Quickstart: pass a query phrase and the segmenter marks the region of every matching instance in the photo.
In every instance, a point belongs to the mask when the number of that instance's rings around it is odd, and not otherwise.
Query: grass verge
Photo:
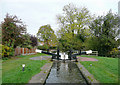
[[[40,67],[41,68],[47,61],[48,60],[40,60],[42,61],[38,60],[30,60],[29,58],[43,55],[46,56],[43,54],[35,54],[37,55],[32,55],[18,56],[7,60],[3,60],[2,65],[2,83],[28,83],[32,76],[33,76],[41,71]],[[23,72],[22,69],[22,64],[23,64],[27,65],[25,66],[25,70]]]
[[[84,57],[95,58],[99,60],[97,61],[80,61],[81,64],[92,74],[93,74],[93,75],[96,79],[97,80],[101,83],[118,83],[118,58],[111,58],[105,57],[95,56],[91,56],[83,55],[80,57]],[[92,66],[89,65],[92,64]]]

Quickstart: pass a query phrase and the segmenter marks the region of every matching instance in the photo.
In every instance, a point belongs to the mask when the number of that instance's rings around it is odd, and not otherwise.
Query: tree
[[[62,17],[62,15],[58,15],[57,18],[58,23],[60,27],[60,29],[57,33],[60,40],[59,40],[61,44],[62,47],[63,45],[62,49],[66,49],[66,51],[70,49],[76,49],[80,50],[82,47],[82,42],[84,42],[85,38],[89,35],[88,31],[89,29],[87,28],[91,19],[92,19],[87,8],[84,7],[80,9],[80,8],[75,7],[73,4],[69,4],[69,5],[64,6],[63,11],[64,12]],[[78,47],[79,44],[79,49]]]
[[[14,47],[18,46],[19,44],[23,43],[22,36],[22,35],[26,33],[26,25],[24,25],[22,21],[21,22],[21,18],[20,20],[16,17],[18,16],[14,16],[7,14],[5,18],[4,17],[4,21],[1,23],[2,31],[2,43],[3,45],[9,42],[10,39],[12,44],[14,41]]]
[[[23,35],[22,36],[24,43],[23,43],[18,46],[25,48],[32,48],[31,44],[32,42],[30,39],[31,35],[28,33],[27,33]]]
[[[30,38],[32,47],[33,46],[34,47],[38,45],[38,41],[37,37],[31,35]]]
[[[38,37],[40,41],[43,41],[49,48],[50,46],[54,41],[54,44],[57,39],[56,34],[55,36],[54,31],[48,23],[47,25],[41,26],[38,31],[37,36]]]
[[[0,44],[2,44],[2,32],[1,23],[0,26]]]
[[[91,17],[88,10],[86,10],[88,9],[84,7],[82,8],[78,8],[73,5],[74,4],[70,4],[65,6],[64,6],[63,10],[64,14],[63,12],[64,15],[62,16],[63,15],[58,15],[57,18],[57,20],[60,26],[61,30],[66,29],[64,31],[68,32],[72,32],[74,36],[75,32],[75,31],[79,34],[80,33],[82,28],[86,28],[84,27],[87,26],[92,18]]]
[[[36,41],[38,40],[37,37],[34,36],[28,33],[27,33],[23,35],[22,36],[24,43],[23,43],[19,45],[20,47],[29,48],[29,49],[33,47],[37,46],[38,42]]]
[[[117,47],[117,43],[115,39],[120,33],[120,29],[118,27],[119,23],[118,22],[118,17],[115,13],[114,15],[111,10],[104,16],[99,16],[90,24],[91,34],[92,32],[92,37],[91,41],[89,38],[87,42],[89,43],[89,45],[88,47],[89,47],[89,49],[93,49],[98,51],[99,53],[99,55],[104,56],[109,56],[110,52],[112,49]],[[95,43],[94,44],[94,45],[91,44]],[[92,42],[90,43],[88,42]],[[92,46],[90,47],[89,46]]]
[[[120,39],[117,40],[117,45],[120,46]]]

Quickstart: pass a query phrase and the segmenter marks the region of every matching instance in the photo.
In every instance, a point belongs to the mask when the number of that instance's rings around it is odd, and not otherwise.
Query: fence
[[[94,55],[98,56],[98,51],[91,51],[93,52],[89,55]]]
[[[36,54],[36,50],[35,52],[36,48],[29,49],[27,48],[15,48],[15,56],[20,55],[27,55]]]
[[[91,51],[93,52],[87,55],[90,55],[98,56],[98,51]],[[86,51],[82,51],[80,52],[84,52]]]

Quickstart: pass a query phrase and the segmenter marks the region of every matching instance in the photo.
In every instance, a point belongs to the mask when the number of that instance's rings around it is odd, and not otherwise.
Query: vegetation
[[[2,58],[14,56],[14,49],[11,47],[6,46],[2,45]]]
[[[15,47],[24,42],[22,39],[23,39],[22,35],[26,33],[26,25],[24,25],[22,21],[21,22],[21,18],[20,20],[16,17],[18,16],[12,16],[8,14],[7,14],[4,20],[1,24],[2,30],[2,44],[4,45],[10,41],[11,41],[10,44],[11,47],[11,43],[15,42],[14,43],[14,47]]]
[[[36,37],[31,35],[27,33],[26,32],[26,25],[24,25],[24,23],[20,20],[22,19],[18,19],[17,16],[14,16],[7,14],[3,22],[1,22],[2,34],[2,36],[1,35],[0,33],[0,38],[2,37],[2,52],[2,57],[9,57],[14,56],[14,48],[18,47],[16,46],[22,47],[29,48],[29,49],[33,47],[37,46],[37,39]],[[0,31],[1,33],[1,28]]]
[[[38,41],[37,37],[31,35],[30,39],[31,41],[31,46],[34,47],[38,45]]]
[[[0,25],[0,44],[2,44],[2,29]]]
[[[38,46],[37,49],[43,50],[47,50],[48,48],[49,47],[45,44],[42,46]]]
[[[113,57],[118,57],[119,59],[120,52],[117,48],[113,48],[111,52],[110,50],[110,55]]]
[[[110,50],[111,52],[113,48],[116,48],[120,45],[116,44],[119,42],[115,39],[120,33],[120,29],[118,27],[119,23],[118,22],[118,17],[115,13],[114,15],[111,10],[104,16],[99,16],[95,19],[91,23],[89,27],[92,35],[86,39],[86,41],[85,45],[87,49],[96,50],[98,51],[100,56],[110,56]]]
[[[0,55],[2,55],[2,57],[12,57],[14,54],[14,49],[18,46],[26,48],[26,47],[30,49],[30,48],[35,47],[38,45],[38,41],[40,42],[44,42],[44,46],[39,46],[36,48],[44,50],[51,49],[58,47],[60,48],[60,51],[64,51],[64,52],[68,51],[72,49],[77,50],[94,50],[98,51],[100,56],[106,56],[119,57],[120,53],[117,48],[120,44],[120,39],[116,40],[116,38],[120,33],[118,15],[113,13],[112,13],[111,9],[106,15],[98,16],[92,16],[87,8],[83,7],[82,8],[78,8],[74,5],[73,4],[69,4],[64,6],[63,11],[63,15],[57,15],[57,21],[59,25],[60,29],[57,31],[57,35],[56,36],[54,31],[49,24],[41,26],[38,31],[37,36],[37,37],[31,35],[26,32],[26,25],[21,21],[22,20],[17,18],[17,16],[12,16],[8,14],[6,16],[3,22],[2,21],[0,27],[1,25],[0,31],[1,33],[1,27],[2,29],[2,37],[0,32],[0,37],[3,40],[0,40],[0,47],[2,47]],[[2,73],[3,77],[3,83],[27,83],[30,79],[33,76],[41,71],[41,67],[47,62],[46,60],[42,60],[42,61],[38,60],[34,61],[35,60],[30,60],[29,58],[42,55],[43,54],[38,54],[36,55],[22,56],[18,56],[7,60],[3,60],[3,69]],[[114,83],[118,82],[118,58],[111,58],[101,57],[89,56],[90,57],[98,59],[100,61],[81,61],[81,62],[90,73],[94,75],[94,77],[100,81],[102,83]],[[26,65],[24,73],[22,70],[22,66],[21,66],[24,62]],[[92,66],[89,65],[92,64]]]
[[[69,4],[69,5],[64,6],[63,11],[64,12],[63,15],[58,15],[57,18],[58,23],[60,27],[60,30],[56,33],[59,35],[57,35],[59,39],[59,44],[62,51],[68,51],[70,49],[75,49],[80,50],[82,47],[82,45],[85,39],[85,37],[89,35],[89,30],[87,28],[87,24],[88,26],[91,19],[92,19],[89,12],[87,8],[84,7],[80,9],[80,8],[75,7],[73,4]]]
[[[40,41],[44,42],[46,48],[46,44],[48,49],[50,46],[55,46],[56,44],[55,43],[57,42],[57,38],[56,35],[55,35],[53,30],[50,25],[44,25],[43,27],[42,25],[38,31],[37,36],[38,37],[40,42],[42,42]]]
[[[59,25],[60,29],[57,32],[57,37],[54,32],[54,31],[49,24],[41,26],[38,31],[37,36],[39,38],[38,40],[35,36],[29,35],[31,34],[26,33],[26,26],[21,20],[16,17],[18,16],[11,16],[8,14],[7,13],[6,17],[2,23],[1,24],[3,37],[2,35],[2,45],[4,45],[10,47],[11,47],[14,42],[13,48],[17,47],[17,46],[30,48],[34,47],[38,45],[37,41],[45,43],[43,47],[40,46],[37,48],[42,49],[50,49],[50,47],[59,47],[60,50],[66,52],[64,51],[69,51],[70,49],[77,50],[95,50],[99,52],[98,54],[101,56],[114,56],[119,55],[119,51],[114,54],[112,53],[113,49],[118,49],[116,48],[120,45],[119,43],[120,39],[116,40],[116,37],[119,36],[120,32],[119,25],[119,19],[117,14],[112,13],[111,9],[106,15],[98,16],[94,16],[94,19],[93,17],[90,13],[88,9],[84,7],[80,8],[79,8],[72,4],[68,4],[63,7],[63,15],[57,15],[57,21]],[[5,44],[10,43],[9,46]]]
[[[58,15],[57,18],[58,23],[60,27],[60,30],[58,30],[57,35],[58,37],[60,50],[65,51],[69,51],[70,49],[79,50],[95,50],[99,52],[98,55],[103,56],[112,56],[111,53],[111,52],[114,48],[118,49],[117,48],[119,45],[119,40],[120,39],[116,40],[116,37],[118,37],[120,33],[119,25],[118,20],[118,15],[113,13],[112,12],[111,10],[105,15],[100,16],[96,17],[94,15],[94,19],[92,16],[87,9],[88,8],[82,7],[84,8],[78,8],[73,5],[74,4],[71,4],[64,6],[63,11],[64,12],[63,15]],[[118,51],[117,54],[115,55],[119,55]]]
[[[85,57],[94,58],[98,59],[98,61],[82,61],[79,63],[83,64],[84,67],[92,74],[93,74],[94,77],[99,81],[101,82],[99,83],[118,83],[118,58],[113,58],[103,57],[97,56],[99,57],[95,56],[88,56],[84,55],[81,57]],[[89,65],[92,64],[92,66]]]
[[[35,55],[20,56],[17,56],[11,59],[5,60],[3,60],[2,67],[2,83],[19,83],[23,84],[24,83],[28,83],[28,82],[31,78],[33,76],[41,71],[41,70],[40,68],[48,61],[44,60],[30,60],[29,58],[43,55],[46,56],[43,54],[37,54]],[[23,64],[27,65],[25,67],[25,69],[26,70],[22,71],[22,64]]]
[[[2,54],[2,44],[0,44],[0,60],[1,62]]]
[[[6,45],[2,45],[1,49],[2,47],[2,59],[5,59],[3,58],[14,56],[14,40],[13,43],[10,39],[9,41],[4,44]],[[11,44],[11,42],[12,42],[12,43]]]
[[[20,47],[29,48],[30,49],[36,46],[37,46],[38,42],[37,38],[34,36],[27,33],[23,35],[23,37],[24,43],[19,45]]]

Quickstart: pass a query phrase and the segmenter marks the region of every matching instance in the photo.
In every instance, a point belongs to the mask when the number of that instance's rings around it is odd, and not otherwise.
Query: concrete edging
[[[32,77],[28,84],[32,83],[36,83],[43,84],[45,83],[46,79],[48,76],[52,66],[53,62],[49,62],[51,63],[46,63],[41,69],[40,73],[39,73]]]
[[[87,80],[88,84],[93,85],[99,84],[99,81],[98,81],[94,78],[92,74],[90,74],[86,68],[79,62],[80,63],[76,63],[82,74],[85,78]]]

